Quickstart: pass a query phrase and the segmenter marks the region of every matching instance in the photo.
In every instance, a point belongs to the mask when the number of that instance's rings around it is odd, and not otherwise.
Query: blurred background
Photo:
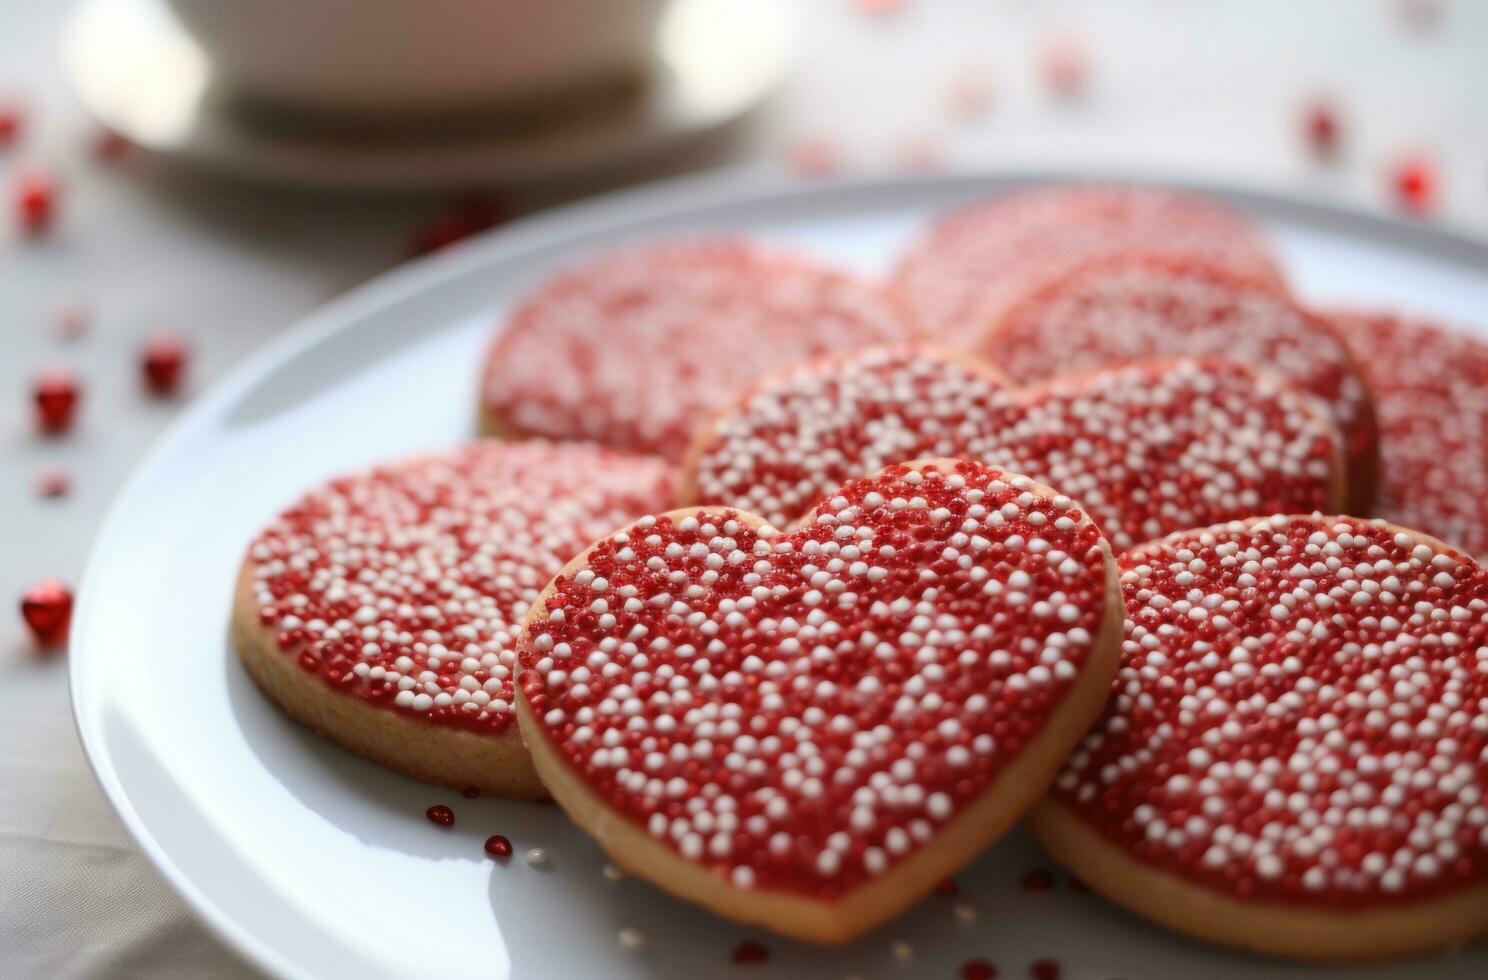
[[[1466,0],[696,0],[548,0],[541,4],[438,0],[273,0],[241,5],[198,0],[88,0],[80,4],[0,0],[0,597],[11,603],[44,579],[75,584],[104,506],[158,431],[218,374],[326,300],[391,267],[523,215],[634,182],[727,165],[745,180],[828,181],[877,175],[1003,169],[1196,179],[1300,195],[1488,235],[1488,4]],[[5,975],[230,975],[242,967],[194,922],[134,850],[93,784],[70,728],[63,657],[43,653],[23,616],[0,615],[0,924]]]

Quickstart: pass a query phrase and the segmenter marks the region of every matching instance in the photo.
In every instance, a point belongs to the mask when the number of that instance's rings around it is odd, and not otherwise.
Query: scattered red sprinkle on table
[[[61,468],[48,466],[41,469],[37,473],[34,485],[37,495],[44,498],[59,498],[67,495],[71,488],[71,481],[68,473]]]
[[[507,858],[513,853],[513,846],[508,838],[500,834],[491,836],[485,841],[484,849],[487,854],[494,858]]]
[[[507,209],[497,201],[483,196],[471,196],[456,202],[430,219],[416,231],[410,244],[410,253],[416,257],[440,250],[504,222],[508,217]]]
[[[883,15],[898,12],[906,5],[906,0],[851,0],[852,6],[862,13],[873,15]]]
[[[1028,871],[1022,878],[1022,885],[1025,890],[1032,891],[1046,891],[1052,889],[1055,884],[1055,879],[1051,871],[1047,869],[1040,868]]]
[[[67,587],[55,579],[45,579],[28,588],[21,597],[21,613],[38,646],[45,650],[58,649],[67,639],[73,605],[73,595]]]
[[[961,966],[960,975],[964,980],[991,980],[997,976],[997,968],[991,961],[984,958],[969,959]]]
[[[468,786],[460,790],[461,795],[466,799],[475,799],[479,797],[480,793],[478,787]]]
[[[429,807],[426,811],[426,816],[430,822],[442,827],[452,827],[455,820],[454,812],[449,806],[442,804],[437,804]]]
[[[911,172],[926,172],[935,170],[941,167],[945,160],[946,153],[944,144],[936,137],[924,134],[914,134],[903,139],[894,149],[895,163],[900,169]]]
[[[1061,967],[1058,961],[1051,959],[1040,959],[1031,963],[1029,967],[1029,974],[1032,980],[1059,980],[1062,973]]]
[[[134,144],[126,137],[116,132],[106,128],[101,128],[94,137],[92,149],[94,157],[100,161],[111,162],[119,160],[131,150]]]
[[[1390,170],[1389,178],[1396,204],[1405,211],[1415,216],[1424,217],[1435,211],[1438,200],[1439,182],[1434,164],[1424,156],[1407,156],[1397,161]]]
[[[1331,160],[1337,157],[1341,142],[1341,127],[1338,115],[1333,105],[1325,99],[1314,99],[1304,106],[1302,121],[1302,131],[1306,148],[1316,159]]]
[[[964,67],[955,72],[947,82],[944,97],[946,111],[955,119],[967,121],[983,116],[990,110],[995,101],[995,88],[983,72],[976,68]]]
[[[844,153],[839,144],[830,138],[822,136],[809,136],[798,139],[787,148],[786,161],[788,168],[796,176],[808,178],[827,178],[840,174],[844,167]]]
[[[53,327],[57,336],[64,340],[75,340],[86,334],[91,324],[90,317],[87,310],[79,305],[69,305],[58,310],[53,323]]]
[[[161,332],[148,337],[140,352],[140,364],[144,386],[152,395],[162,398],[169,397],[177,393],[183,381],[189,353],[186,342],[175,333]]]
[[[1061,99],[1072,99],[1083,94],[1089,83],[1089,56],[1085,45],[1077,38],[1067,35],[1060,35],[1046,39],[1039,52],[1038,67],[1041,80],[1050,93]]]
[[[66,368],[56,367],[47,367],[38,372],[33,382],[33,395],[37,427],[44,433],[54,435],[65,433],[72,427],[82,395],[81,383],[75,374]]]
[[[951,897],[955,896],[959,894],[959,887],[955,880],[950,878],[945,878],[936,885],[934,890],[937,895]]]
[[[737,964],[752,964],[766,961],[769,957],[769,950],[759,942],[747,940],[738,944],[734,949],[731,955],[733,962]]]
[[[34,171],[22,175],[14,186],[13,204],[18,227],[25,235],[36,236],[43,234],[49,230],[54,220],[57,202],[58,186],[51,176],[43,172]]]
[[[17,141],[23,128],[24,115],[20,106],[13,102],[0,102],[0,148],[9,147]]]

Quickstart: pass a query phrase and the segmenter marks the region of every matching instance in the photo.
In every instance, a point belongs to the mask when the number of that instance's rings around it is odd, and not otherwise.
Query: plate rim
[[[219,411],[268,374],[334,335],[358,330],[358,324],[381,308],[428,294],[480,269],[516,259],[526,252],[635,224],[669,222],[717,209],[735,209],[807,200],[845,205],[866,197],[914,196],[948,192],[969,199],[1033,185],[1082,182],[1125,183],[1172,188],[1209,195],[1263,218],[1278,218],[1306,226],[1320,226],[1414,251],[1480,272],[1488,267],[1488,238],[1461,229],[1406,220],[1346,204],[1240,182],[1169,174],[1071,167],[969,169],[914,176],[864,176],[822,184],[735,167],[652,182],[578,201],[522,218],[441,251],[383,272],[319,306],[267,340],[213,383],[158,434],[107,504],[88,550],[73,619],[74,635],[85,635],[100,565],[149,471],[208,416]],[[135,809],[112,761],[99,715],[106,699],[93,699],[81,678],[94,656],[73,647],[68,654],[69,703],[74,728],[91,773],[137,847],[194,914],[222,942],[256,968],[278,976],[305,976],[304,970],[263,938],[242,926],[182,870],[160,838]]]

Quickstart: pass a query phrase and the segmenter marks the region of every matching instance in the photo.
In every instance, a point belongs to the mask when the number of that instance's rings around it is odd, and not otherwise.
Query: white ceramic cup
[[[670,0],[168,0],[184,27],[202,45],[229,89],[254,97],[313,110],[357,114],[400,114],[520,105],[555,97],[642,70],[652,55],[658,22]]]

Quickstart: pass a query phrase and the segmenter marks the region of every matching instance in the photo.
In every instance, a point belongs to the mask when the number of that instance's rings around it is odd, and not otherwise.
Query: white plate
[[[754,109],[784,81],[797,60],[802,33],[800,11],[787,0],[677,0],[660,27],[653,73],[639,94],[602,110],[566,114],[520,132],[490,132],[473,125],[451,133],[422,131],[415,135],[349,136],[317,125],[277,126],[244,111],[214,78],[208,54],[184,31],[163,0],[84,0],[63,34],[62,68],[83,108],[106,126],[148,150],[240,176],[338,187],[407,188],[501,184],[551,179],[613,167],[718,130]]]
[[[932,895],[910,912],[844,948],[822,950],[762,935],[686,906],[638,880],[607,881],[601,853],[553,807],[477,800],[402,778],[330,746],[290,722],[257,692],[225,642],[232,580],[245,543],[264,521],[313,481],[376,459],[443,445],[471,435],[477,364],[497,315],[539,276],[585,251],[638,237],[730,229],[800,246],[867,272],[880,271],[929,213],[959,201],[1026,182],[1029,177],[952,177],[803,189],[739,190],[737,177],[724,176],[633,191],[529,220],[387,276],[333,303],[261,352],[188,410],[131,479],[103,525],[82,586],[73,635],[71,674],[78,727],[97,776],[141,847],[194,908],[233,945],[268,971],[288,976],[707,977],[730,974],[729,952],[743,938],[763,939],[772,959],[739,972],[750,977],[951,976],[968,956],[989,956],[1008,977],[1024,976],[1029,960],[1055,956],[1069,978],[1373,977],[1480,978],[1488,974],[1488,946],[1375,969],[1320,970],[1247,958],[1170,935],[1065,885],[1041,894],[1021,889],[1022,874],[1047,862],[1021,834],[997,846],[956,878],[980,914],[973,925],[956,921],[952,900]],[[1392,302],[1469,320],[1488,311],[1488,246],[1422,228],[1256,194],[1218,191],[1267,223],[1302,293],[1313,299]],[[547,870],[485,858],[481,842],[496,832],[553,855]],[[436,801],[453,805],[458,823],[448,832],[428,824],[422,812]],[[640,955],[621,951],[615,933],[630,925],[651,939]],[[914,962],[898,964],[888,950],[896,939],[913,944]]]

